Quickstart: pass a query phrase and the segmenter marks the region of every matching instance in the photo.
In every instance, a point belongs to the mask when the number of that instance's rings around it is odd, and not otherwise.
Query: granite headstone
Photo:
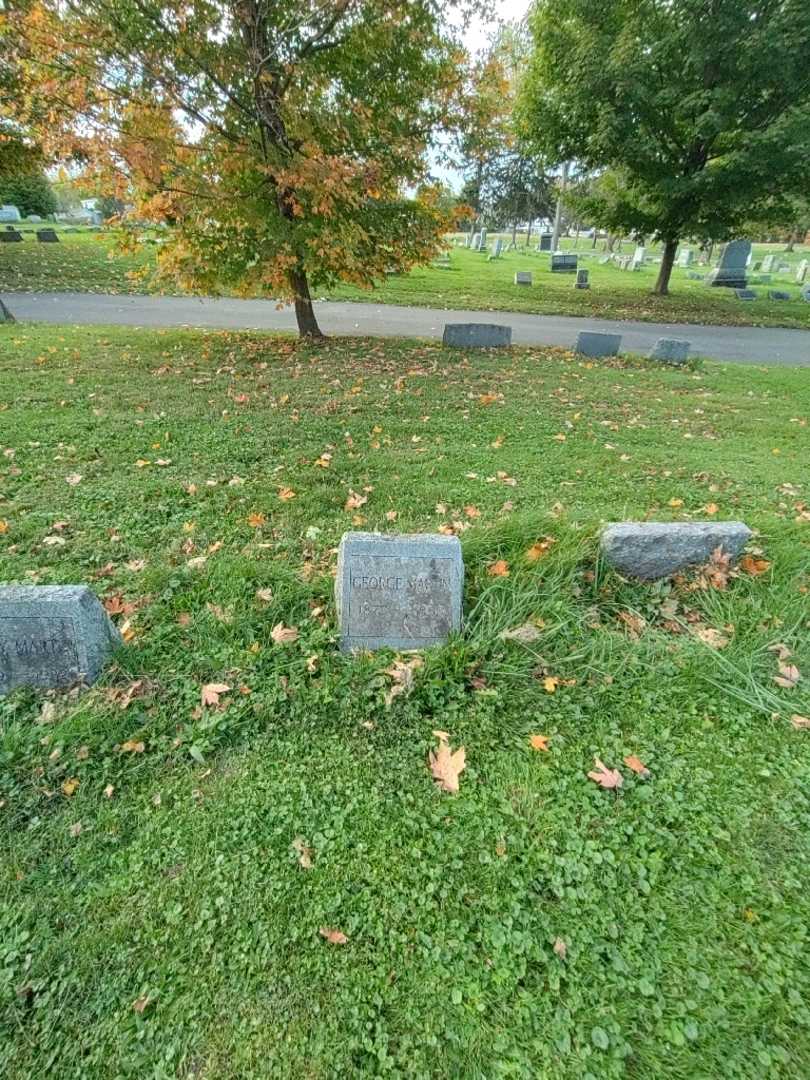
[[[705,283],[714,287],[722,286],[737,289],[746,289],[746,278],[747,260],[751,250],[751,243],[747,240],[735,240],[726,245],[717,268],[709,273],[705,279]]]
[[[519,285],[526,285],[531,286],[533,282],[532,271],[516,271],[514,277],[514,284]]]
[[[575,346],[575,352],[584,356],[593,357],[614,356],[618,354],[621,344],[621,335],[592,332],[579,332]]]
[[[433,534],[382,534],[354,532],[343,535],[339,548],[336,583],[336,597],[342,650],[387,648],[400,649],[418,649],[442,643],[452,631],[460,630],[464,568],[458,537]]]
[[[63,688],[82,682],[90,684],[96,680],[111,652],[120,642],[120,637],[97,597],[87,586],[27,586],[0,586],[0,697],[19,685],[43,688]]]
[[[752,535],[751,530],[742,522],[689,522],[677,523],[655,522],[622,522],[606,526],[601,537],[602,556],[621,574],[646,580],[654,580],[670,576],[688,567],[706,564],[718,547],[733,559],[737,557]]]
[[[443,333],[443,345],[447,347],[464,348],[499,348],[511,346],[512,327],[499,324],[467,323],[452,323],[445,325]]]
[[[687,361],[690,348],[690,342],[685,340],[660,338],[650,352],[648,358],[679,366]]]

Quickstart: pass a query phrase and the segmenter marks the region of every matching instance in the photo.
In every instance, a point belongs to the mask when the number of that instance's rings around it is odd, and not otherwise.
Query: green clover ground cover
[[[390,277],[374,292],[344,285],[327,294],[329,298],[410,306],[514,311],[628,320],[806,328],[810,325],[810,303],[801,299],[799,286],[795,284],[796,267],[810,252],[803,247],[784,255],[780,245],[755,245],[755,258],[776,253],[790,265],[790,271],[773,274],[770,285],[753,286],[759,297],[755,302],[739,302],[730,289],[713,289],[688,279],[686,270],[675,267],[670,297],[660,298],[651,294],[659,267],[650,263],[637,272],[623,272],[613,265],[601,265],[591,254],[590,242],[584,240],[578,245],[582,266],[590,270],[591,289],[575,290],[571,274],[551,274],[548,256],[522,250],[506,253],[502,259],[488,263],[486,256],[461,248],[452,248],[450,268],[420,267],[406,275]],[[176,290],[167,282],[160,286],[150,279],[158,248],[146,243],[133,252],[121,253],[111,232],[61,233],[61,244],[37,244],[32,234],[21,244],[0,245],[0,291],[64,291],[126,293]],[[513,280],[516,270],[532,270],[533,287],[515,286]],[[772,301],[767,298],[770,289],[788,290],[791,301]],[[572,249],[573,239],[564,239],[563,248]],[[633,246],[624,244],[626,254]]]
[[[810,523],[806,509],[809,388],[803,371],[711,365],[700,371],[660,370],[640,362],[584,363],[562,351],[450,354],[433,345],[340,339],[309,348],[272,335],[17,327],[0,327],[0,581],[90,582],[130,638],[98,685],[78,698],[18,692],[0,702],[0,1072],[4,1076],[327,1077],[357,1075],[423,1077],[804,1077],[810,1061],[808,949],[810,833],[810,733],[790,723],[810,710],[804,678],[792,690],[777,686],[778,644],[801,673],[809,672]],[[467,572],[464,633],[425,656],[411,690],[386,705],[393,654],[346,657],[337,653],[332,574],[339,537],[348,527],[427,531],[442,525],[460,530]],[[701,579],[651,585],[624,582],[599,563],[595,538],[601,521],[625,517],[705,518],[716,505],[716,518],[745,518],[768,568],[732,577],[725,589],[696,588]],[[425,764],[439,728],[468,753],[457,797],[438,791]],[[604,791],[586,777],[596,756],[625,775],[619,792]],[[541,636],[527,646],[500,638],[502,632],[531,621]],[[200,706],[202,685],[225,683],[220,708]],[[636,753],[652,772],[645,782],[621,763]],[[717,651],[692,631],[709,628],[729,640]],[[273,644],[272,627],[297,627],[294,643]],[[330,945],[320,928],[340,929],[347,944]],[[533,751],[528,737],[549,735],[549,752]],[[344,509],[350,491],[368,496],[360,509]],[[549,551],[533,563],[525,553],[540,540]],[[311,849],[312,869],[299,865],[301,845]],[[508,577],[487,572],[503,559]]]

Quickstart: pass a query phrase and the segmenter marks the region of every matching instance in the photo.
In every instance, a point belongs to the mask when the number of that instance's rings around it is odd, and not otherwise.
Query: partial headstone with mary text
[[[444,642],[450,633],[460,629],[464,570],[460,544],[457,537],[434,534],[385,534],[354,532],[344,534],[339,545],[336,585],[336,600],[339,620],[341,649],[345,651],[386,647],[399,650],[420,649]]]
[[[120,636],[95,594],[86,586],[0,586],[0,697],[21,686],[45,689],[67,688],[82,683],[91,684],[97,679],[114,648],[121,644]]]

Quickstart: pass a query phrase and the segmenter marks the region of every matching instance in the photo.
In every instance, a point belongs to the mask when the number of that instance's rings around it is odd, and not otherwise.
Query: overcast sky
[[[486,23],[478,19],[469,28],[465,35],[465,44],[470,51],[474,52],[481,48],[487,43],[488,39],[498,22],[511,22],[522,18],[526,13],[530,5],[530,0],[495,0],[494,6],[497,18],[492,22]]]

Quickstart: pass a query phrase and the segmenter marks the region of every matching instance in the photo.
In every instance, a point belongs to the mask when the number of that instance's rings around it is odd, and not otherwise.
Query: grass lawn
[[[16,326],[0,327],[0,581],[90,582],[129,639],[97,687],[78,697],[18,692],[0,701],[0,1074],[11,1080],[42,1076],[269,1077],[806,1077],[810,1068],[810,890],[810,734],[790,721],[810,713],[805,680],[788,689],[772,681],[782,663],[810,673],[810,532],[807,461],[810,386],[804,371],[709,365],[702,371],[663,370],[638,362],[585,363],[562,351],[450,354],[433,345],[342,339],[311,347],[257,334]],[[353,527],[433,532],[440,526],[460,532],[466,567],[464,632],[415,668],[412,689],[390,700],[392,654],[344,656],[337,653],[332,574],[340,534]],[[597,561],[596,535],[603,519],[712,517],[747,520],[761,555],[720,590],[699,577],[649,586],[622,581]],[[437,790],[425,764],[439,728],[468,754],[456,797]],[[596,756],[625,775],[620,791],[603,790],[587,777]],[[529,645],[501,638],[502,632],[530,623],[539,633]],[[202,685],[226,683],[219,707],[200,707]],[[299,631],[293,644],[275,645],[269,631],[280,622]],[[622,763],[633,753],[651,770],[646,782]],[[350,491],[368,497],[359,509],[343,509]],[[349,940],[331,945],[320,929],[339,929]],[[549,736],[548,751],[531,749],[530,734]]]
[[[671,296],[662,299],[651,294],[659,267],[650,263],[637,272],[620,271],[614,264],[600,265],[588,241],[581,240],[578,247],[581,265],[591,270],[591,289],[574,290],[572,274],[551,274],[548,256],[522,250],[507,253],[499,261],[487,262],[486,256],[460,248],[452,248],[450,269],[423,267],[400,277],[391,277],[372,292],[348,286],[333,289],[328,298],[444,308],[470,308],[647,321],[798,327],[810,327],[810,304],[802,299],[794,275],[800,259],[810,257],[810,249],[798,248],[788,256],[781,252],[782,245],[755,245],[755,255],[759,260],[767,253],[778,254],[791,265],[791,271],[773,275],[770,285],[754,286],[760,297],[752,302],[740,302],[731,290],[709,288],[699,281],[689,281],[686,269],[674,269]],[[155,291],[147,273],[155,263],[157,247],[145,244],[135,253],[120,254],[109,232],[63,233],[60,245],[37,245],[32,234],[21,244],[0,246],[0,291],[70,291],[123,293]],[[535,278],[531,288],[513,285],[515,270],[531,269]],[[769,289],[780,289],[791,293],[791,301],[767,300]],[[570,251],[575,241],[566,238],[562,246]],[[624,244],[625,253],[632,251],[633,245]]]

